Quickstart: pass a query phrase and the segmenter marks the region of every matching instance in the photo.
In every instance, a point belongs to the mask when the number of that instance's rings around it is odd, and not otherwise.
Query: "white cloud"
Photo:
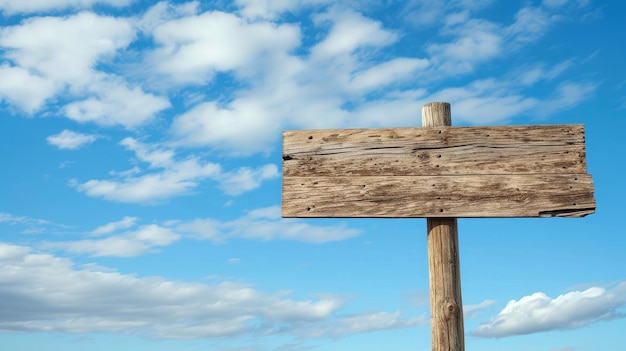
[[[309,5],[319,5],[332,3],[332,0],[235,0],[234,3],[240,7],[240,13],[245,17],[251,19],[274,19],[285,12],[292,12]]]
[[[161,227],[153,224],[151,225],[142,226],[135,231],[128,232],[118,235],[114,235],[101,239],[90,239],[74,241],[59,242],[48,242],[43,245],[44,248],[62,250],[76,254],[86,254],[96,257],[108,256],[119,257],[128,257],[137,256],[148,253],[158,252],[158,248],[170,245],[180,239],[180,235],[167,228]],[[103,228],[107,230],[111,228]]]
[[[0,295],[5,297],[0,300],[0,332],[120,333],[130,335],[139,335],[152,338],[187,339],[224,337],[248,334],[255,331],[262,335],[278,327],[298,328],[309,327],[332,316],[344,304],[340,299],[330,297],[314,300],[298,300],[288,299],[284,292],[272,294],[259,291],[248,285],[228,282],[212,285],[167,280],[159,277],[140,277],[122,274],[90,265],[77,268],[72,261],[46,254],[32,252],[28,247],[0,244]]]
[[[196,146],[209,145],[218,149],[224,149],[244,154],[253,153],[262,150],[267,150],[268,146],[276,137],[279,132],[281,115],[270,115],[272,108],[267,105],[267,101],[263,101],[259,98],[243,98],[234,101],[227,108],[220,108],[216,102],[206,102],[198,105],[175,118],[171,127],[173,133],[178,139],[181,144]]]
[[[482,324],[471,333],[480,337],[502,337],[516,335],[521,335],[548,331],[580,328],[596,322],[625,316],[616,310],[626,303],[626,282],[622,282],[611,289],[607,289],[599,287],[594,287],[581,291],[574,291],[552,298],[543,293],[539,292],[523,297],[519,300],[511,300],[497,316]]]
[[[389,57],[386,48],[406,39],[392,27],[349,8],[359,8],[352,3],[328,7],[325,1],[308,0],[285,2],[280,0],[237,1],[239,12],[202,11],[198,1],[173,4],[161,1],[139,16],[130,18],[101,16],[86,12],[64,17],[37,17],[3,29],[0,35],[0,46],[6,48],[0,68],[10,79],[0,82],[0,98],[32,114],[59,97],[68,98],[65,106],[58,107],[59,112],[76,121],[134,129],[148,124],[173,105],[167,97],[148,91],[147,86],[171,94],[173,102],[181,97],[190,108],[175,111],[169,131],[178,146],[209,147],[237,156],[271,151],[283,128],[326,128],[416,125],[421,105],[430,98],[446,100],[454,104],[455,119],[477,123],[493,123],[538,110],[538,105],[547,103],[551,113],[574,106],[576,97],[592,92],[592,83],[570,82],[549,98],[533,97],[524,90],[540,82],[554,81],[571,62],[551,68],[540,62],[513,79],[484,79],[462,86],[429,91],[432,82],[475,71],[481,66],[541,38],[559,19],[553,7],[522,7],[511,24],[477,18],[477,13],[490,1],[414,1],[407,3],[406,11],[422,10],[438,14],[441,35],[423,44],[430,57]],[[165,184],[164,191],[155,193],[154,200],[197,189],[198,181],[183,183],[166,179],[164,172],[135,172],[134,176],[105,180],[94,180],[81,189],[95,196],[137,188],[144,184]],[[315,36],[301,23],[275,20],[280,14],[309,6],[316,9],[311,16]],[[223,79],[230,83],[214,97],[195,89],[209,83],[218,87]],[[154,48],[134,53],[134,41],[153,39]],[[140,194],[127,197],[115,195],[108,198],[120,201],[149,201],[149,196]],[[120,77],[121,71],[131,72],[132,82]],[[476,87],[492,81],[491,87]],[[48,32],[64,34],[52,38]],[[99,71],[103,63],[109,72]],[[254,170],[242,169],[241,174]]]
[[[49,144],[56,146],[61,149],[66,149],[73,150],[78,149],[82,147],[95,141],[98,137],[94,135],[74,132],[66,129],[60,133],[55,135],[50,136],[46,139]]]
[[[0,223],[6,223],[14,225],[17,224],[50,224],[50,222],[46,220],[39,219],[35,219],[23,216],[18,216],[8,213],[0,212]]]
[[[479,313],[478,311],[482,310],[493,305],[498,301],[495,300],[486,300],[482,302],[477,304],[465,305],[463,307],[464,318],[467,319],[471,319],[476,317]]]
[[[280,176],[277,165],[269,164],[256,169],[252,169],[245,167],[240,168],[235,171],[225,173],[221,175],[220,188],[230,195],[238,195],[257,188],[262,185],[262,181],[274,179]]]
[[[129,150],[134,152],[136,157],[141,161],[148,163],[151,168],[163,168],[171,166],[175,163],[175,154],[174,150],[160,147],[157,145],[151,145],[145,144],[131,137],[127,137],[120,142],[120,144]]]
[[[134,275],[125,275],[97,265],[84,265],[78,268],[70,260],[46,254],[32,252],[30,248],[0,243],[0,295],[5,296],[0,301],[0,332],[117,333],[164,339],[190,339],[223,338],[254,333],[258,336],[272,335],[279,331],[282,335],[295,338],[310,337],[342,337],[353,334],[428,324],[425,317],[403,318],[400,313],[375,312],[344,316],[337,313],[344,304],[343,300],[326,294],[315,300],[293,300],[286,292],[268,293],[257,290],[246,284],[225,282],[214,285],[167,280],[160,277],[138,277]]]
[[[565,71],[572,66],[572,60],[567,60],[547,69],[544,65],[538,64],[528,67],[524,67],[520,70],[518,79],[520,84],[525,85],[532,85],[537,83],[541,81],[549,80],[553,80],[559,76]]]
[[[64,108],[65,116],[78,122],[93,122],[100,125],[107,126],[120,125],[129,128],[133,128],[145,124],[155,117],[158,113],[170,107],[170,102],[166,98],[147,93],[137,86],[132,87],[123,82],[109,76],[99,76],[94,85],[86,87],[85,91],[90,96],[85,99],[69,103]]]
[[[52,81],[31,73],[26,68],[11,66],[7,64],[0,64],[0,75],[2,78],[0,81],[0,98],[18,106],[27,113],[32,114],[42,108],[46,100],[53,96],[59,87]]]
[[[543,115],[548,115],[555,112],[569,109],[578,104],[592,97],[598,86],[596,83],[588,82],[575,82],[567,81],[560,84],[552,95],[544,103],[540,112]]]
[[[71,183],[76,189],[93,197],[101,197],[109,200],[123,202],[151,202],[188,194],[199,185],[201,181],[219,176],[221,170],[220,165],[208,162],[203,162],[193,156],[182,160],[175,160],[173,150],[161,148],[157,146],[143,144],[132,138],[126,138],[120,143],[129,150],[133,151],[140,161],[149,163],[150,168],[158,169],[154,172],[138,175],[134,172],[128,173],[118,173],[119,179],[105,180],[97,180],[93,179],[82,183],[75,182]]]
[[[426,60],[414,58],[401,58],[383,61],[360,56],[358,52],[367,51],[370,56],[380,49],[394,43],[399,35],[383,28],[382,23],[351,11],[335,9],[315,17],[317,27],[328,27],[328,33],[314,44],[309,55],[297,56],[290,52],[291,45],[273,51],[272,60],[258,60],[254,63],[259,74],[249,75],[244,67],[237,68],[233,75],[243,80],[247,87],[236,92],[230,102],[206,101],[177,116],[170,129],[181,145],[196,146],[209,146],[240,154],[249,154],[261,151],[269,151],[280,132],[286,125],[299,128],[323,128],[364,125],[360,116],[345,109],[344,104],[352,100],[358,105],[364,98],[363,94],[391,87],[399,89],[428,65]],[[378,122],[387,121],[387,115],[377,117]],[[415,101],[401,100],[412,105]]]
[[[470,19],[466,21],[458,23],[447,31],[455,37],[452,41],[445,43],[438,43],[430,44],[426,50],[431,56],[431,61],[438,66],[438,70],[442,71],[445,75],[450,76],[471,72],[480,64],[501,55],[503,51],[503,38],[499,26],[494,23],[484,20]]]
[[[86,11],[69,17],[36,17],[30,18],[18,25],[3,28],[0,32],[0,45],[8,50],[2,55],[11,60],[17,65],[48,79],[61,83],[67,83],[82,86],[90,82],[94,66],[99,62],[114,57],[117,51],[129,45],[135,37],[135,33],[128,21],[124,19],[97,15]]]
[[[190,1],[178,4],[165,1],[161,1],[148,9],[144,14],[134,19],[134,25],[142,31],[148,33],[152,32],[157,27],[162,24],[172,20],[189,16],[193,16],[198,13],[199,1]]]
[[[91,234],[96,235],[100,235],[112,233],[122,229],[127,229],[135,225],[135,224],[138,219],[138,217],[125,216],[122,220],[108,223],[104,225],[98,227],[91,232]]]
[[[144,202],[148,203],[169,198],[188,194],[199,185],[199,181],[210,176],[217,173],[219,169],[219,165],[209,163],[204,165],[198,164],[196,160],[188,160],[186,166],[181,163],[179,169],[174,168],[158,173],[147,174],[140,176],[125,177],[119,180],[97,180],[93,179],[83,183],[71,182],[69,183],[79,191],[84,192],[88,195],[94,197],[101,197],[108,200],[123,202]]]
[[[391,60],[369,68],[362,72],[356,73],[352,80],[352,87],[358,90],[363,90],[368,91],[372,89],[379,89],[394,84],[402,83],[411,78],[413,72],[424,69],[429,65],[429,61],[424,59],[399,58]]]
[[[558,16],[551,15],[545,10],[539,7],[524,7],[518,11],[515,17],[515,22],[505,29],[505,32],[510,39],[517,45],[535,41],[544,35],[558,18]]]
[[[110,62],[136,38],[135,30],[128,19],[97,15],[88,11],[65,17],[31,17],[16,25],[3,28],[0,32],[0,47],[5,49],[2,56],[13,64],[4,63],[0,67],[0,72],[9,79],[0,82],[0,97],[16,105],[26,112],[31,114],[43,108],[45,102],[60,94],[69,97],[69,104],[58,109],[67,117],[80,122],[92,122],[103,125],[121,125],[128,128],[135,127],[151,120],[156,114],[171,106],[167,99],[144,91],[140,86],[131,84],[115,74],[98,71],[96,65]]]
[[[219,183],[219,187],[232,196],[256,189],[265,181],[273,179],[279,176],[277,165],[268,164],[255,169],[243,167],[230,171],[224,172],[218,163],[206,162],[194,156],[189,156],[185,158],[178,158],[173,149],[155,144],[146,144],[130,137],[122,140],[120,144],[134,153],[138,161],[148,163],[148,169],[143,171],[137,167],[127,171],[109,173],[115,178],[106,180],[92,179],[81,183],[76,180],[71,180],[70,185],[79,191],[84,192],[89,196],[102,198],[113,201],[137,203],[153,203],[173,197],[190,194],[205,181],[214,181]]]
[[[258,22],[250,23],[233,14],[216,11],[171,20],[157,26],[151,33],[158,48],[150,55],[149,60],[154,66],[157,73],[165,74],[173,81],[181,83],[203,83],[211,80],[215,72],[239,70],[255,70],[260,61],[271,60],[275,54],[291,50],[299,44],[299,32],[298,27],[286,24],[278,25],[266,22]]]
[[[327,322],[321,327],[305,332],[305,335],[309,337],[324,337],[339,338],[350,334],[363,333],[391,329],[398,329],[411,327],[428,325],[430,321],[428,317],[424,315],[412,318],[402,318],[401,313],[397,311],[393,313],[381,312],[364,313],[356,315],[346,316],[338,320]]]
[[[88,8],[94,5],[99,4],[108,5],[118,7],[127,6],[135,0],[27,0],[0,0],[0,9],[7,14],[24,13],[30,13],[65,9],[70,8]]]
[[[344,240],[360,235],[360,230],[347,227],[343,224],[328,226],[310,225],[301,220],[293,219],[281,219],[280,207],[270,207],[255,210],[240,218],[230,221],[220,221],[216,219],[207,218],[179,223],[174,227],[176,231],[201,240],[210,240],[217,243],[222,243],[234,238],[256,239],[265,241],[274,240],[289,240],[313,243],[321,243]]]
[[[316,59],[324,59],[349,54],[360,48],[371,47],[383,47],[393,44],[398,38],[397,34],[382,28],[382,23],[367,18],[357,13],[351,11],[339,10],[336,8],[325,14],[318,15],[315,19],[318,25],[322,25],[326,22],[330,22],[332,26],[331,30],[326,37],[312,48],[312,56]]]
[[[453,0],[449,1],[433,0],[407,0],[403,12],[405,20],[418,26],[431,26],[440,23],[440,19],[444,18],[446,14],[452,13],[465,12],[469,10],[474,11],[479,11],[494,1],[492,0]]]
[[[544,5],[550,7],[557,7],[561,6],[565,4],[571,0],[543,0],[542,3]]]
[[[428,98],[432,101],[446,101],[451,103],[453,107],[453,121],[463,121],[475,124],[492,124],[496,122],[502,121],[513,116],[524,114],[540,106],[541,102],[537,99],[528,97],[520,93],[517,89],[511,82],[503,80],[500,81],[493,79],[476,80],[464,87],[443,89]]]

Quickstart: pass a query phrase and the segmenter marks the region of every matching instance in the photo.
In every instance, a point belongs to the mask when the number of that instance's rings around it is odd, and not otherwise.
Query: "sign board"
[[[283,170],[282,217],[377,217],[400,218],[423,217],[581,217],[595,212],[594,186],[591,176],[587,174],[584,125],[535,125],[529,126],[485,127],[442,127],[284,131],[283,136]]]

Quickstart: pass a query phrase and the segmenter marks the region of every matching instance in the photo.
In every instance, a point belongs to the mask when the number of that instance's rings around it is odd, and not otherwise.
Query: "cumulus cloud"
[[[12,66],[5,63],[0,65],[0,74],[3,78],[0,82],[0,98],[20,107],[25,113],[32,114],[41,109],[47,99],[53,96],[58,88],[54,81],[48,80],[30,72],[25,68]]]
[[[328,12],[314,17],[319,26],[328,23],[332,26],[326,37],[312,48],[312,56],[317,60],[325,58],[341,56],[346,54],[350,54],[361,48],[374,47],[382,47],[390,45],[398,39],[398,35],[391,31],[384,29],[380,22],[369,19],[358,13],[352,11],[340,10],[334,8]]]
[[[48,143],[62,149],[76,150],[95,141],[98,137],[96,135],[86,134],[71,131],[66,129],[60,133],[55,135],[50,136],[46,139]]]
[[[102,75],[91,86],[84,88],[88,96],[83,99],[79,99],[66,105],[63,109],[66,117],[81,123],[92,122],[104,126],[114,126],[119,125],[129,128],[133,128],[145,124],[151,120],[160,112],[172,106],[167,99],[144,91],[139,87],[129,85],[112,76]]]
[[[424,317],[405,318],[399,313],[377,312],[346,316],[337,313],[345,304],[344,300],[328,295],[316,299],[302,300],[291,299],[286,292],[269,293],[257,290],[248,284],[225,282],[213,285],[166,280],[160,277],[140,277],[120,273],[94,265],[76,266],[71,260],[47,254],[33,252],[29,247],[0,244],[0,306],[3,312],[0,316],[0,332],[116,333],[164,339],[190,339],[230,337],[240,335],[271,335],[279,331],[284,335],[295,337],[339,337],[376,330],[400,328],[425,324]]]
[[[211,218],[201,218],[177,224],[176,230],[189,236],[203,240],[210,240],[217,243],[227,242],[229,239],[240,238],[253,239],[265,241],[272,240],[289,240],[313,243],[320,243],[344,240],[360,235],[360,231],[346,226],[342,224],[329,226],[312,225],[298,219],[281,219],[280,207],[268,207],[251,211],[242,217],[231,221],[222,221]]]
[[[89,83],[96,63],[112,58],[118,50],[124,48],[131,43],[135,36],[135,32],[126,19],[106,16],[100,16],[86,11],[69,17],[32,17],[17,25],[3,28],[0,32],[0,45],[7,50],[3,56],[11,60],[14,64],[60,84],[75,84],[81,86]]]
[[[277,25],[267,22],[247,22],[234,14],[216,11],[169,20],[157,26],[151,33],[157,46],[156,50],[150,55],[149,60],[154,66],[157,72],[168,76],[173,81],[183,83],[202,83],[210,80],[215,72],[243,69],[264,60],[270,60],[275,54],[291,50],[299,44],[299,31],[297,27],[289,24]]]
[[[581,291],[574,291],[552,298],[541,292],[525,296],[518,300],[511,300],[497,316],[482,324],[471,333],[475,336],[493,338],[544,332],[554,330],[563,330],[580,328],[596,322],[624,317],[624,314],[617,310],[626,303],[626,282],[622,282],[610,289],[599,287],[594,287]]]
[[[193,146],[209,146],[219,149],[225,149],[237,154],[248,154],[268,150],[268,145],[274,140],[280,129],[280,115],[271,115],[273,108],[267,105],[267,100],[263,101],[262,97],[248,97],[235,100],[227,108],[221,107],[215,102],[204,102],[183,113],[175,118],[171,127],[172,132],[176,137],[179,144]]]
[[[388,88],[399,90],[430,63],[424,59],[405,57],[388,60],[375,60],[358,54],[362,52],[374,53],[396,42],[399,35],[385,28],[381,22],[366,17],[354,11],[332,9],[314,17],[315,25],[327,32],[311,46],[309,55],[294,55],[292,51],[302,45],[300,36],[273,36],[272,40],[285,41],[283,45],[274,44],[267,55],[271,60],[264,57],[254,58],[238,66],[220,68],[214,65],[213,70],[232,70],[235,77],[245,85],[228,101],[213,100],[201,102],[175,118],[171,128],[180,145],[199,146],[209,146],[242,154],[249,154],[261,151],[268,151],[283,127],[311,128],[338,127],[349,125],[367,125],[356,113],[352,114],[344,105],[348,102],[362,103],[363,95]],[[387,116],[377,116],[377,122],[387,121]],[[203,75],[201,71],[195,71],[194,80]],[[392,101],[399,99],[388,93],[387,98]],[[255,62],[252,74],[248,62]],[[226,44],[216,43],[212,47],[221,47]],[[405,99],[406,104],[414,104],[411,100]],[[223,47],[223,52],[229,52],[229,47]],[[233,64],[239,61],[228,60]]]
[[[6,78],[0,84],[0,97],[16,105],[26,112],[31,114],[44,108],[46,102],[58,95],[65,94],[70,97],[70,102],[59,110],[66,117],[81,122],[93,122],[105,126],[117,125],[132,128],[150,121],[156,114],[171,106],[169,100],[145,91],[138,85],[131,84],[116,74],[102,72],[97,69],[98,64],[111,62],[121,50],[125,49],[136,37],[135,30],[128,19],[99,15],[89,12],[82,12],[68,17],[31,17],[17,25],[4,27],[0,32],[0,47],[4,49],[2,56],[8,61],[1,64],[0,70]]]

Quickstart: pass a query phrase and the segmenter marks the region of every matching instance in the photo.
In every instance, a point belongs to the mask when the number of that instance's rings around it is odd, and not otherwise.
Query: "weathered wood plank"
[[[540,217],[550,216],[571,217],[582,217],[595,211],[594,186],[591,176],[586,174],[536,174],[534,175],[473,175],[451,176],[400,176],[394,177],[374,176],[283,177],[283,217],[387,217],[391,218],[428,217]]]
[[[284,177],[297,176],[367,176],[371,175],[382,176],[469,174],[487,174],[586,173],[584,125],[544,125],[539,126],[481,127],[435,127],[415,128],[288,131],[283,133],[283,173]]]

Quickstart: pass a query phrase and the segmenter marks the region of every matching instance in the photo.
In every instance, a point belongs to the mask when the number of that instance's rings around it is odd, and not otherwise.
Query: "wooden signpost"
[[[432,339],[433,351],[464,351],[463,321],[458,246],[457,217],[581,217],[595,212],[594,186],[591,176],[587,174],[584,125],[557,125],[490,127],[451,127],[450,104],[435,102],[423,106],[421,128],[313,130],[283,132],[283,174],[282,217],[348,217],[427,218]]]

